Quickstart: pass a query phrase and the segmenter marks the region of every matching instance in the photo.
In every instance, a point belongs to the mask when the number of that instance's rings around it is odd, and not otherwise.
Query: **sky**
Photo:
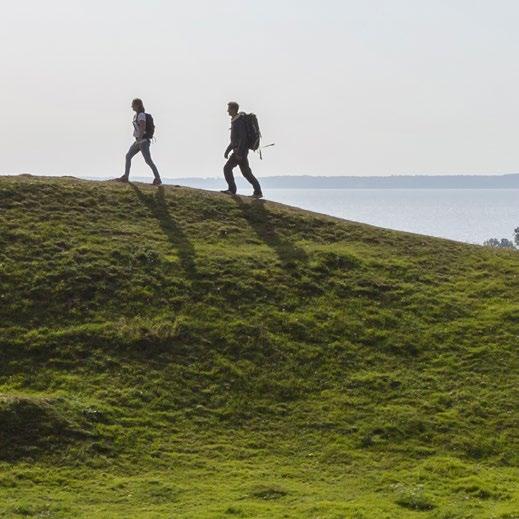
[[[244,111],[257,113],[266,145],[274,141],[276,146],[265,150],[263,162],[254,156],[250,161],[257,176],[288,175],[501,174],[519,172],[519,30],[519,3],[514,0],[237,0],[138,0],[0,0],[2,27],[0,34],[0,69],[3,76],[2,91],[0,174],[30,174],[114,177],[122,174],[125,154],[132,141],[130,100],[140,96],[158,126],[152,153],[163,178],[220,176],[230,129],[226,109],[227,101],[238,100]],[[133,161],[132,175],[151,175],[139,155]]]

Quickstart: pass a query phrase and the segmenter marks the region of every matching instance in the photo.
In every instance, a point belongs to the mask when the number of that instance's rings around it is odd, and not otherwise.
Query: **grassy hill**
[[[351,518],[518,519],[519,513],[519,254],[363,226],[272,203],[190,189],[24,177],[0,177],[0,517],[105,518]]]

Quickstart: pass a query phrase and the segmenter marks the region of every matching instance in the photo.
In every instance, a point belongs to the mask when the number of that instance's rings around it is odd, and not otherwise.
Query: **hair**
[[[237,102],[232,101],[228,103],[229,108],[233,108],[237,110],[235,111],[239,111],[240,106],[239,105]]]
[[[135,105],[137,105],[138,112],[145,112],[145,107],[144,109],[143,101],[139,98],[135,98],[132,102],[132,106]]]

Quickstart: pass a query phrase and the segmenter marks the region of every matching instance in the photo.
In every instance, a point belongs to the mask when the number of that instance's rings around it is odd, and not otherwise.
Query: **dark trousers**
[[[233,153],[224,167],[224,173],[229,189],[232,193],[236,193],[237,189],[233,173],[233,169],[238,165],[242,174],[248,182],[252,184],[255,193],[257,194],[261,193],[261,188],[259,183],[253,174],[248,161],[248,154],[245,154],[239,161],[235,153]]]

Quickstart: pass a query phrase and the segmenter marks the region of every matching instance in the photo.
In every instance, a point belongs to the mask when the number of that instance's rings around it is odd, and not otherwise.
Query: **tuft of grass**
[[[266,500],[275,500],[280,499],[287,496],[288,492],[281,487],[277,486],[270,486],[262,485],[251,489],[250,496],[254,498]]]
[[[425,512],[433,510],[436,506],[433,501],[432,497],[425,493],[422,488],[413,488],[409,489],[402,490],[396,502],[399,506],[408,509],[421,512]]]
[[[13,461],[20,458],[31,457],[55,449],[58,445],[62,447],[69,443],[93,438],[96,434],[88,421],[96,421],[98,417],[96,411],[89,409],[79,409],[62,398],[55,398],[19,395],[9,395],[0,393],[0,460]]]

